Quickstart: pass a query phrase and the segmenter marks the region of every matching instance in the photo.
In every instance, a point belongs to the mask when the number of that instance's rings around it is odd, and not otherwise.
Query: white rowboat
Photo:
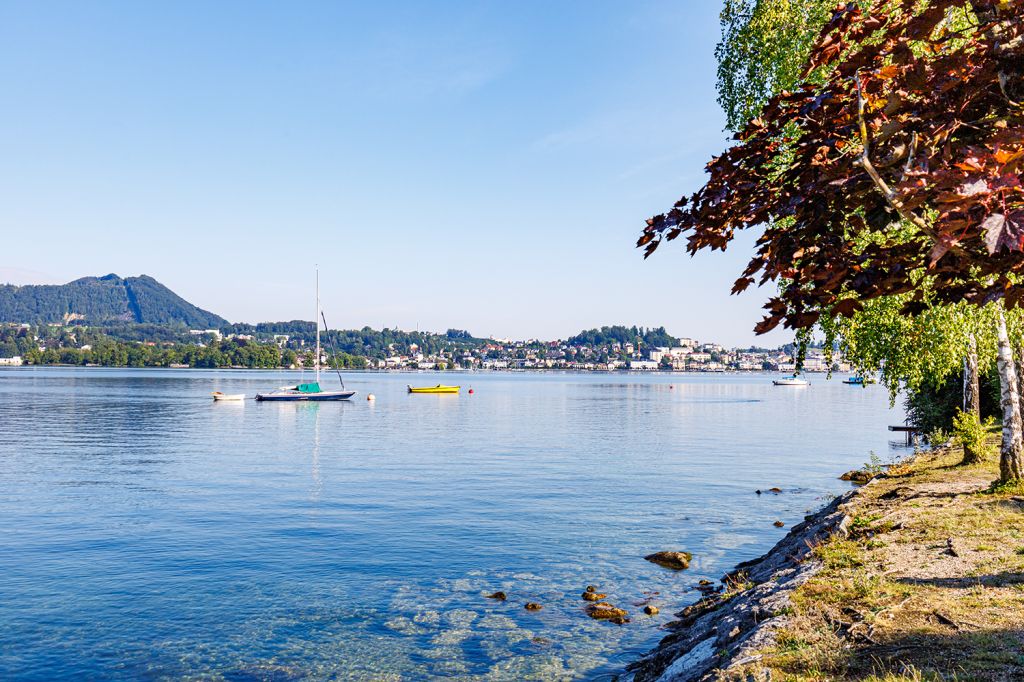
[[[213,397],[214,401],[245,401],[245,394],[226,394],[219,392],[213,392]]]

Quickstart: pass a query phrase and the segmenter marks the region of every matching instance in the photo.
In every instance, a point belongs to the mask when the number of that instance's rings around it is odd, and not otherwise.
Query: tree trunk
[[[1013,353],[1008,334],[1004,313],[1000,307],[997,321],[998,349],[997,364],[1001,387],[1001,405],[1003,414],[1002,435],[1000,458],[1000,483],[1024,479],[1024,437],[1022,437],[1022,427],[1017,374]]]
[[[976,339],[972,333],[969,340],[969,351],[964,360],[963,411],[974,415],[980,422],[981,418],[980,401],[980,385]],[[967,465],[982,462],[982,452],[965,444],[962,464]]]
[[[1019,401],[1022,424],[1024,424],[1024,348],[1022,348],[1017,362],[1018,386]],[[1024,443],[1024,436],[1022,436],[1022,443]]]
[[[980,402],[980,382],[976,339],[972,333],[969,340],[969,354],[965,357],[964,365],[963,411],[972,413],[980,419],[981,415]]]

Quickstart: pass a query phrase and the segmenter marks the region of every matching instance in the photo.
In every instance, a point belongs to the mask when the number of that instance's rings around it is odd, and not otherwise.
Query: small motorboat
[[[212,393],[213,399],[215,401],[245,401],[245,394],[227,394],[217,391]]]
[[[795,376],[785,377],[778,379],[772,381],[775,386],[808,386],[809,382],[794,375]]]
[[[457,394],[460,390],[460,386],[448,386],[439,384],[432,387],[417,387],[407,386],[408,393],[441,394]]]
[[[843,384],[862,386],[870,384],[876,383],[876,380],[872,378],[867,378],[860,376],[854,376],[843,380]]]

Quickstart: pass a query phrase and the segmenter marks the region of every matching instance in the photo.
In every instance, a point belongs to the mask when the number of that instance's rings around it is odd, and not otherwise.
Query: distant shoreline
[[[446,370],[422,369],[377,369],[321,368],[321,373],[340,371],[347,374],[473,374],[533,374],[556,373],[587,374],[611,374],[657,376],[687,375],[692,376],[719,375],[730,375],[787,374],[785,371],[760,369],[754,370],[729,369],[712,371],[690,370],[661,370],[542,368],[518,368]],[[0,366],[0,370],[20,370],[54,368],[91,370],[104,369],[132,369],[188,371],[244,371],[267,372],[310,372],[314,369],[293,368],[229,367],[178,367],[156,366],[94,365],[84,365],[54,363],[50,364],[29,364]],[[806,370],[800,374],[828,375],[829,372],[822,370]],[[852,374],[847,371],[832,371],[831,375],[841,375]]]

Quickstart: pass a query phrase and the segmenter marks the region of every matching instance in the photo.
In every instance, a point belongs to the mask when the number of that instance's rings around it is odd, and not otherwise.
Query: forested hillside
[[[118,321],[162,325],[182,325],[194,328],[218,328],[229,324],[223,318],[194,306],[149,276],[123,278],[112,274],[102,277],[87,277],[62,285],[34,285],[26,286],[0,285],[0,322],[40,324],[57,323],[79,320],[94,323]]]
[[[639,340],[645,347],[656,346],[678,346],[679,340],[667,333],[664,327],[652,328],[647,329],[635,326],[627,327],[620,325],[614,325],[584,331],[579,334],[568,339],[567,344],[574,346],[603,346],[617,344],[635,343]]]

